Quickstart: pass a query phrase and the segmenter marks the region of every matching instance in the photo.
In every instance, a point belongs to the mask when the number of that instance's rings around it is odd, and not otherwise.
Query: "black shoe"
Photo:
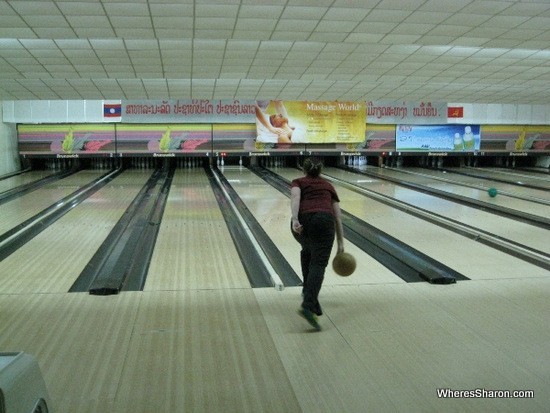
[[[318,331],[321,331],[321,327],[317,321],[317,316],[311,311],[305,308],[301,308],[298,310],[298,314],[307,320],[309,324],[313,327]]]
[[[315,308],[314,313],[318,316],[322,316],[323,314],[321,307],[318,303]]]

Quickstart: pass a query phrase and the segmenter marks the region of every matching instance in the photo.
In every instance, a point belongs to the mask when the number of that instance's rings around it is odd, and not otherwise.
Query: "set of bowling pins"
[[[267,167],[282,167],[286,166],[286,158],[284,157],[280,157],[274,156],[276,157],[260,157],[259,162],[260,166]]]
[[[346,165],[351,166],[358,166],[367,165],[367,157],[365,156],[348,156],[345,161]]]
[[[57,171],[68,169],[72,167],[72,159],[67,159],[61,158],[63,159],[52,158],[54,159],[47,159],[45,163],[47,169]]]
[[[114,159],[108,158],[92,158],[90,161],[90,167],[93,169],[112,169],[114,165]]]
[[[153,168],[156,166],[156,160],[150,157],[133,157],[135,158],[131,158],[131,166],[138,169]]]
[[[196,157],[179,157],[177,158],[176,159],[176,166],[179,168],[189,168],[198,167],[202,166],[202,158]]]

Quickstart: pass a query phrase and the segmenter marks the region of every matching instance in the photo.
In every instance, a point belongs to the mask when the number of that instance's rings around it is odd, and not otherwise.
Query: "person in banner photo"
[[[257,101],[255,108],[256,114],[257,136],[257,142],[266,143],[303,143],[305,140],[305,134],[302,127],[292,122],[282,101],[276,100],[274,101]],[[268,114],[267,109],[272,105],[274,113]]]
[[[316,157],[305,159],[303,166],[305,176],[293,180],[291,184],[291,230],[300,235],[301,252],[300,257],[303,280],[303,301],[298,313],[303,317],[317,330],[321,329],[317,321],[317,317],[323,314],[318,298],[324,278],[325,270],[327,266],[336,236],[338,254],[344,251],[344,242],[342,221],[338,195],[332,184],[320,176],[323,165],[322,160]]]

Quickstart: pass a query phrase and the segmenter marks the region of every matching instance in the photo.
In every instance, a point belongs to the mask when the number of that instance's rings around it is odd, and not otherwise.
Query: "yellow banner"
[[[302,143],[349,143],[364,142],[365,136],[366,102],[298,101],[289,101],[274,100],[270,101],[258,101],[256,107],[257,142],[266,143],[277,143],[281,144]]]

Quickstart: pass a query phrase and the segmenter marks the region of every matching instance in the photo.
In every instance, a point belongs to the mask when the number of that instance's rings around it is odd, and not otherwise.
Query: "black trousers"
[[[328,264],[335,238],[335,220],[332,214],[321,212],[311,213],[300,214],[299,220],[303,227],[301,242],[301,264],[303,279],[303,300],[302,307],[307,309],[317,314],[321,314],[321,309],[318,298],[324,278],[325,270]]]

